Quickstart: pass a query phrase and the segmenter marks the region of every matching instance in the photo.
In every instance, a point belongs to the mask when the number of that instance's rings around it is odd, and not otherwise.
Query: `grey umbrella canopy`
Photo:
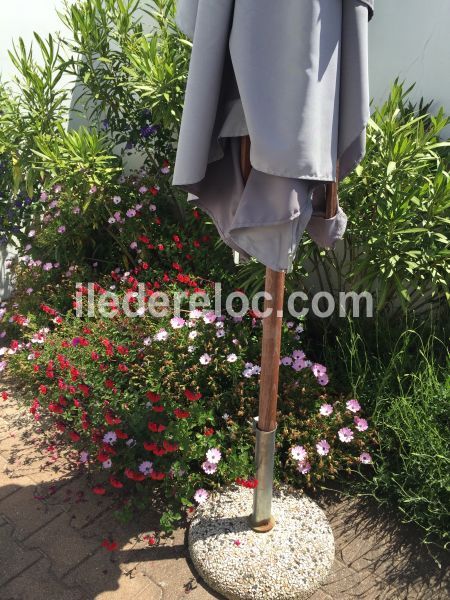
[[[373,0],[333,0],[178,0],[177,23],[182,31],[193,40],[193,45],[175,166],[173,184],[188,192],[188,199],[208,213],[214,221],[223,240],[244,258],[251,256],[276,271],[290,271],[304,229],[321,247],[332,247],[345,232],[347,219],[339,203],[336,216],[327,219],[324,212],[325,184],[336,179],[336,166],[339,159],[339,180],[344,177],[361,161],[365,151],[365,131],[369,116],[368,43],[368,22],[373,14]],[[251,139],[250,161],[253,168],[247,181],[243,180],[240,168],[240,137],[246,135]]]

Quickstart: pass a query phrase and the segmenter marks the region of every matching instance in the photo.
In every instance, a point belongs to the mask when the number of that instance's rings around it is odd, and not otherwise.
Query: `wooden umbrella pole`
[[[263,319],[263,330],[259,410],[259,416],[255,427],[256,435],[256,478],[258,482],[254,495],[253,513],[250,518],[251,524],[256,531],[266,532],[273,528],[274,523],[271,513],[271,508],[273,484],[273,470],[275,446],[276,414],[277,406],[283,305],[284,295],[285,273],[266,268],[265,289],[266,295],[264,311],[267,315]],[[240,164],[244,182],[246,182],[251,172],[250,153],[250,136],[243,136],[241,140]]]
[[[259,406],[259,416],[255,426],[256,438],[256,478],[258,482],[254,495],[253,512],[250,518],[251,525],[255,531],[264,532],[270,531],[274,525],[274,520],[271,514],[271,510],[273,486],[273,469],[274,463],[277,402],[278,396],[280,358],[285,279],[285,273],[266,268],[265,287],[266,296],[264,310],[267,316],[263,317],[263,330]],[[240,159],[240,166],[243,179],[245,184],[252,169],[250,159],[250,137],[245,136],[241,138]],[[336,182],[327,183],[326,198],[326,219],[335,216],[337,209],[337,191],[338,169]]]

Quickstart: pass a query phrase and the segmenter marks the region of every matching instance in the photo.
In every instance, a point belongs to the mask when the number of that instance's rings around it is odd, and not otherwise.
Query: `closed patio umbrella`
[[[266,301],[266,308],[273,308],[272,316],[264,318],[259,419],[257,429],[257,476],[259,484],[255,491],[253,526],[270,529],[270,499],[272,491],[273,452],[281,333],[281,311],[283,306],[284,274],[291,270],[300,240],[305,230],[320,247],[332,248],[345,231],[347,219],[336,194],[337,181],[348,175],[364,156],[366,128],[369,116],[368,45],[368,22],[373,14],[373,0],[178,0],[177,24],[193,43],[173,180],[173,184],[188,192],[188,199],[211,216],[222,239],[244,259],[253,257],[266,266],[266,290],[273,298]]]

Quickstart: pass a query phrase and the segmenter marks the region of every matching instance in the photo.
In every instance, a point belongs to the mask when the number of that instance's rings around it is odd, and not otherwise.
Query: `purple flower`
[[[325,366],[318,363],[314,363],[311,365],[311,369],[313,373],[316,377],[320,377],[325,374],[327,370]]]
[[[316,449],[318,454],[322,456],[327,456],[330,450],[330,446],[328,442],[324,439],[321,439],[316,445]]]
[[[306,460],[308,454],[306,450],[303,446],[299,445],[298,445],[291,448],[290,452],[293,459],[301,462],[305,460]]]
[[[237,358],[238,358],[236,354],[232,353],[229,353],[226,358],[227,362],[232,363],[236,362]]]
[[[167,340],[168,336],[169,335],[167,331],[163,329],[161,329],[155,334],[154,339],[157,341],[163,341]]]
[[[317,381],[319,384],[320,385],[324,386],[328,384],[329,383],[329,379],[327,374],[325,373],[318,377],[317,376]]]
[[[185,325],[185,321],[182,317],[174,316],[170,321],[171,326],[175,329],[179,329],[183,327]]]
[[[306,475],[311,469],[311,464],[308,462],[299,462],[297,466],[298,471],[303,475]]]
[[[371,455],[367,452],[363,452],[359,457],[359,461],[364,464],[370,464],[372,463],[372,459]]]
[[[149,461],[144,461],[139,465],[138,470],[145,475],[149,475],[153,470],[153,463]]]
[[[368,428],[368,423],[366,419],[355,416],[354,419],[355,424],[358,431],[363,432],[367,430]]]
[[[195,492],[194,497],[195,501],[199,504],[203,504],[207,500],[209,496],[208,492],[204,489],[200,488]]]
[[[351,429],[347,427],[343,427],[338,431],[338,435],[341,442],[348,443],[352,441],[354,437],[354,433]]]
[[[142,127],[140,131],[141,136],[145,139],[146,139],[157,132],[158,126],[156,125],[147,125],[143,127]]]
[[[204,461],[202,464],[202,468],[205,473],[208,474],[214,474],[217,470],[217,463],[216,463],[209,461]]]
[[[113,431],[109,431],[111,432],[107,432],[103,437],[103,442],[107,444],[114,444],[117,440],[117,436],[115,432]]]
[[[349,399],[351,400],[347,401],[346,406],[347,409],[352,412],[358,412],[361,408],[361,407],[359,403],[356,399]]]
[[[281,357],[280,363],[281,365],[288,366],[292,365],[293,361],[292,357],[286,356],[282,358]]]
[[[217,448],[212,448],[207,451],[206,456],[206,457],[209,462],[217,464],[221,459],[221,455],[222,457],[220,450]]]
[[[67,228],[63,225],[62,225],[58,227],[57,232],[63,234],[61,233],[65,233],[66,229]]]
[[[200,359],[199,360],[201,364],[206,365],[211,362],[211,357],[209,354],[205,353],[200,357]]]
[[[326,416],[328,416],[332,414],[333,412],[333,407],[331,404],[325,403],[326,404],[322,404],[319,411],[321,415]]]

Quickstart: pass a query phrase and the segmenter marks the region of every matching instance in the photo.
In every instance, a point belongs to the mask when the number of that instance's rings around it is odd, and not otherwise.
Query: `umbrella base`
[[[190,527],[188,536],[190,556],[197,571],[210,587],[230,600],[299,600],[306,599],[325,582],[334,561],[334,540],[331,528],[324,513],[315,502],[301,492],[292,493],[283,488],[274,492],[272,506],[275,525],[267,534],[254,531],[249,521],[254,493],[249,489],[233,486],[211,496],[205,503],[199,506]]]

